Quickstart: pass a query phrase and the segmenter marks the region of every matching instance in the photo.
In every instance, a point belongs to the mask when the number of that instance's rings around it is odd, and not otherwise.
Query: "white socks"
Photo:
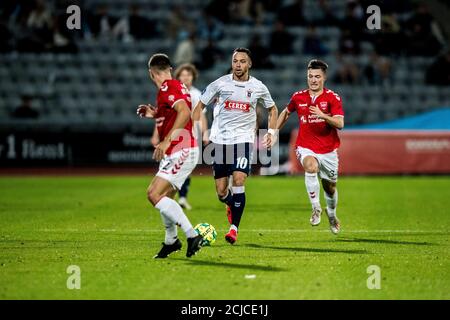
[[[305,172],[305,181],[306,187],[311,204],[313,209],[321,209],[320,202],[320,186],[318,177],[317,173],[309,173]],[[338,193],[336,188],[334,195],[330,196],[326,191],[324,194],[327,206],[327,213],[329,217],[336,217],[336,208],[338,200]]]
[[[163,223],[165,227],[165,239],[164,243],[167,245],[171,245],[172,244],[176,241],[177,237],[177,225],[174,223],[169,219],[161,212],[160,212]]]
[[[311,173],[305,172],[305,183],[309,198],[313,209],[318,208],[320,208],[320,186],[317,173]]]
[[[168,221],[175,225],[175,229],[178,224],[185,233],[187,238],[191,238],[197,236],[197,234],[193,228],[192,225],[177,202],[165,196],[155,205],[156,209],[160,210],[161,215],[164,216],[163,220],[166,226],[167,226],[166,221]],[[173,229],[169,228],[171,234],[167,234],[167,227],[166,228],[166,239],[171,237]]]
[[[336,215],[336,208],[338,200],[338,192],[336,188],[335,192],[331,198],[325,191],[324,193],[327,205],[327,212],[329,217],[335,217]]]

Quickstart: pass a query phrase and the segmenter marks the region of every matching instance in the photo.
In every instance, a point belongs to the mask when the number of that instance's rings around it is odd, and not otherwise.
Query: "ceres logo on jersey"
[[[327,102],[326,101],[322,101],[321,103],[320,101],[320,108],[325,109],[327,108]]]
[[[225,100],[225,109],[228,110],[239,110],[245,112],[249,112],[250,110],[250,104],[248,103],[239,102],[231,101],[227,100],[226,102]]]
[[[169,101],[173,102],[175,98],[174,95],[169,95],[168,98]]]

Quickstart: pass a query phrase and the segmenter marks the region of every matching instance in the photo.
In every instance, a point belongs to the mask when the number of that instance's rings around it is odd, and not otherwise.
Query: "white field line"
[[[76,229],[72,228],[66,229],[50,228],[38,229],[32,231],[43,232],[77,232],[88,233],[92,232],[113,233],[141,233],[164,232],[164,230],[161,226],[161,229]],[[393,230],[386,229],[364,230],[348,230],[342,229],[341,232],[344,233],[428,233],[445,234],[450,233],[450,231],[442,230],[411,230],[407,229],[403,230],[399,229]],[[269,233],[284,233],[288,232],[293,233],[320,232],[329,233],[329,229],[323,230],[299,229],[241,229],[240,232]],[[217,229],[217,231],[222,232],[228,231],[228,229]]]

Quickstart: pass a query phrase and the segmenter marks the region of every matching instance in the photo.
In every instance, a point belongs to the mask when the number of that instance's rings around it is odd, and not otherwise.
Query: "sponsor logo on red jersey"
[[[248,103],[239,102],[227,100],[226,102],[225,100],[225,109],[230,110],[239,110],[243,112],[249,112],[250,110],[250,104]]]

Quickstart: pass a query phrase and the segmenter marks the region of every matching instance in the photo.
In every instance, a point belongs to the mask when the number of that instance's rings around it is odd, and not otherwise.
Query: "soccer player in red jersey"
[[[153,157],[156,161],[160,161],[159,170],[147,190],[147,198],[153,206],[159,210],[165,227],[165,240],[162,248],[155,258],[165,258],[171,253],[181,249],[182,244],[177,235],[177,225],[186,233],[188,245],[186,256],[191,257],[201,248],[203,238],[193,229],[192,225],[180,206],[173,198],[197,164],[199,153],[197,143],[192,134],[191,107],[191,99],[188,89],[180,81],[172,79],[170,59],[167,55],[159,53],[152,56],[148,63],[150,77],[158,89],[157,102],[157,107],[148,104],[139,106],[136,113],[141,117],[156,119],[155,122],[161,142],[155,148]]]
[[[305,184],[312,207],[312,214],[310,220],[312,226],[320,225],[322,210],[320,203],[320,187],[318,173],[321,179],[326,202],[326,209],[332,233],[337,234],[340,230],[340,222],[336,215],[336,209],[338,198],[338,194],[336,186],[338,174],[338,156],[337,152],[340,142],[338,131],[344,127],[344,113],[340,96],[332,91],[324,87],[328,65],[323,61],[314,59],[309,62],[307,70],[307,78],[308,88],[293,94],[288,105],[280,115],[277,122],[277,129],[281,129],[287,121],[290,114],[296,112],[299,119],[299,128],[296,143],[296,154],[305,171]]]
[[[180,81],[186,86],[189,91],[191,99],[192,107],[196,106],[196,105],[199,100],[201,95],[201,91],[192,85],[198,77],[198,73],[197,69],[194,65],[189,63],[185,63],[177,67],[174,73],[175,78]],[[191,210],[192,208],[187,199],[189,189],[190,185],[190,177],[188,177],[182,186],[179,191],[179,198],[178,202],[183,209],[187,210]],[[207,137],[206,132],[208,128],[208,122],[204,111],[201,115],[201,130],[204,137]],[[160,141],[157,127],[155,126],[151,142],[153,146],[156,146]],[[208,144],[207,140],[203,137],[203,143]]]

